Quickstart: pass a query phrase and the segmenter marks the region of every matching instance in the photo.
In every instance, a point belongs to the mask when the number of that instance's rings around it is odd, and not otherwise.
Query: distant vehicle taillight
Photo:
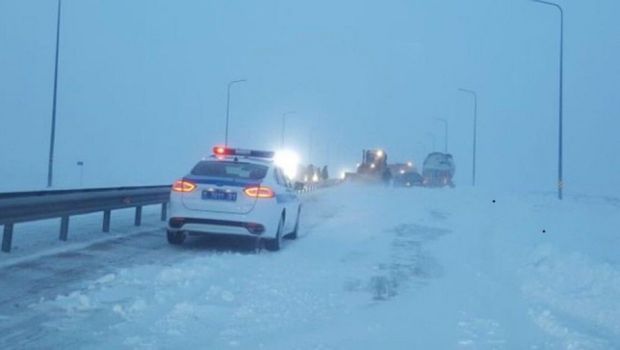
[[[172,190],[176,192],[183,192],[185,193],[194,191],[197,187],[197,185],[191,182],[184,180],[176,180],[172,187]]]
[[[274,191],[270,188],[265,186],[254,186],[252,187],[248,187],[244,189],[244,192],[247,196],[257,198],[273,198],[275,195]]]

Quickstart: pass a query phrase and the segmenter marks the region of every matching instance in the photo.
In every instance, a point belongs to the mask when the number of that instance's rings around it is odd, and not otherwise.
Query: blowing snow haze
[[[555,9],[529,1],[310,1],[87,1],[63,0],[59,57],[55,188],[76,187],[81,174],[77,161],[83,161],[84,186],[140,185],[168,183],[223,140],[226,106],[226,84],[233,79],[248,79],[231,90],[230,143],[237,146],[271,149],[279,147],[282,113],[293,110],[297,113],[288,116],[285,143],[315,164],[328,164],[334,173],[354,167],[363,148],[382,147],[389,151],[390,160],[421,162],[433,146],[443,149],[443,126],[435,118],[449,120],[449,150],[457,161],[456,184],[470,184],[473,100],[457,88],[469,88],[478,92],[478,185],[489,188],[525,191],[555,191],[557,178],[559,14]],[[618,194],[620,108],[618,86],[620,79],[619,2],[611,0],[587,1],[563,0],[565,12],[564,122],[565,184],[566,193]],[[0,190],[8,191],[45,188],[52,105],[57,1],[0,1]]]
[[[340,350],[481,349],[599,350],[620,349],[620,166],[618,130],[620,126],[620,0],[462,0],[306,1],[278,0],[0,0],[0,349],[133,349]]]

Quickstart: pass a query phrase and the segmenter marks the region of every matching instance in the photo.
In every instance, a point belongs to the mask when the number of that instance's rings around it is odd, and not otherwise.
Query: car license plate
[[[232,191],[227,191],[218,189],[214,189],[212,190],[204,190],[202,193],[202,199],[205,200],[211,200],[232,201],[236,201],[237,197],[237,193]]]

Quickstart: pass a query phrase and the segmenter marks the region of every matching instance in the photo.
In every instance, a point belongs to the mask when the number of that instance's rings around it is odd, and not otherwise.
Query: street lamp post
[[[49,154],[48,169],[47,186],[48,188],[52,187],[53,183],[53,163],[54,157],[55,139],[56,117],[57,95],[58,68],[59,54],[60,31],[61,15],[61,0],[58,0],[57,11],[57,23],[55,55],[54,81],[53,90],[52,115],[51,128],[50,143]]]
[[[444,125],[444,153],[447,153],[448,151],[448,122],[446,119],[440,118],[435,118],[435,120],[436,120],[443,123]]]
[[[286,117],[289,115],[297,113],[294,111],[289,111],[282,114],[282,122],[281,139],[281,143],[280,147],[282,148],[284,147],[284,143],[286,124]]]
[[[560,41],[559,64],[559,116],[558,159],[558,197],[561,201],[563,198],[563,68],[564,24],[564,9],[558,4],[551,2],[540,0],[532,0],[532,1],[546,5],[552,6],[558,9],[560,14]]]
[[[79,182],[81,188],[83,185],[83,174],[84,162],[82,161],[77,161],[76,165],[79,167],[80,171],[80,180]]]
[[[232,85],[243,82],[248,81],[245,79],[239,79],[241,80],[236,80],[228,82],[227,93],[227,99],[226,116],[225,137],[225,146],[228,146],[229,121],[230,101],[230,93]]]
[[[416,151],[425,156],[425,154],[424,154],[427,149],[426,145],[424,143],[420,142],[416,142]],[[413,158],[416,159],[415,154]]]
[[[436,138],[434,134],[430,133],[426,133],[427,136],[431,138],[432,142],[432,149],[431,153],[436,151]]]
[[[476,182],[476,163],[477,141],[477,109],[478,103],[477,94],[475,91],[461,88],[460,87],[459,91],[470,94],[474,97],[474,110],[473,141],[472,164],[472,186],[475,186]]]
[[[314,133],[314,126],[310,131],[309,135],[308,144],[308,160],[311,165],[312,162],[313,149]]]

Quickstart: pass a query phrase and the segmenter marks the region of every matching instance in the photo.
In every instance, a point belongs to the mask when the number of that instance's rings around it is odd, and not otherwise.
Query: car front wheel
[[[294,229],[291,233],[286,236],[286,238],[291,239],[293,240],[298,238],[298,234],[300,219],[301,209],[301,205],[298,209],[298,211],[295,225]]]

